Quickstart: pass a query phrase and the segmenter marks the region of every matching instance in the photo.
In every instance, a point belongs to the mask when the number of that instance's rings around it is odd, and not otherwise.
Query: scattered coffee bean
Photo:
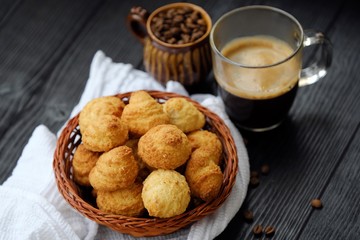
[[[250,183],[251,187],[255,187],[254,188],[258,186],[260,182],[260,181],[258,177],[253,177],[255,176],[251,177],[250,178]]]
[[[270,169],[269,165],[267,164],[263,164],[261,167],[261,172],[263,175],[267,175],[269,173]]]
[[[250,172],[250,177],[259,177],[259,172],[254,170]]]
[[[322,203],[320,199],[313,199],[311,202],[311,206],[314,208],[319,209],[323,207]]]
[[[152,18],[151,23],[151,29],[155,36],[162,41],[171,44],[184,44],[196,41],[204,35],[207,29],[207,25],[205,20],[199,12],[193,9],[186,7],[181,8],[172,8],[161,12]]]
[[[249,210],[245,210],[243,213],[244,218],[246,222],[250,223],[253,222],[253,218],[254,218],[253,212]]]
[[[271,226],[267,226],[264,230],[266,236],[268,237],[272,237],[275,233],[275,228]]]
[[[261,236],[262,234],[263,229],[261,225],[255,225],[252,230],[253,234],[257,237]]]

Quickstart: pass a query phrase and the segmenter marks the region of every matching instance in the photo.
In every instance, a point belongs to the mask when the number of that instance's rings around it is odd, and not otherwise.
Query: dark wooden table
[[[270,172],[266,175],[260,175],[260,184],[256,188],[250,187],[245,201],[241,209],[218,239],[253,239],[252,228],[257,224],[275,227],[276,232],[272,239],[360,239],[360,130],[360,15],[355,1],[329,0],[312,1],[308,0],[284,0],[252,1],[210,0],[193,2],[207,10],[214,22],[225,12],[244,5],[265,4],[281,8],[292,14],[307,28],[313,28],[325,32],[331,40],[334,48],[333,63],[326,77],[316,84],[299,89],[298,96],[286,122],[277,130],[263,134],[250,135],[243,133],[248,142],[247,146],[252,171],[259,171],[263,164],[269,164]],[[151,11],[170,1],[68,0],[1,0],[0,6],[0,183],[4,182],[11,173],[34,128],[40,124],[44,124],[55,133],[66,121],[72,109],[79,100],[89,74],[90,63],[96,51],[100,50],[117,62],[129,63],[142,70],[142,46],[126,28],[125,19],[132,6],[139,5]],[[319,197],[323,203],[323,209],[312,209],[310,201]],[[244,210],[251,210],[255,216],[253,222],[245,222],[243,215]]]

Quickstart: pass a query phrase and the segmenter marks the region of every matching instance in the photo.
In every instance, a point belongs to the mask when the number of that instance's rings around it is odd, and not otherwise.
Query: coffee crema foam
[[[250,99],[269,99],[280,95],[288,91],[297,84],[301,68],[301,61],[299,57],[294,57],[280,64],[269,66],[280,62],[288,58],[295,51],[285,42],[274,37],[258,35],[260,36],[244,37],[235,39],[225,45],[221,52],[224,56],[234,62],[249,67],[242,67],[222,61],[220,66],[216,66],[217,70],[213,72],[219,84],[228,91],[235,95]]]

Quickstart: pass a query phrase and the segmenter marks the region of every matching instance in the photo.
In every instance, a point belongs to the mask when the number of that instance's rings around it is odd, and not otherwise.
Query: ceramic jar
[[[173,3],[161,7],[150,13],[142,7],[133,7],[130,12],[127,19],[128,25],[133,34],[138,38],[143,45],[143,61],[146,71],[152,75],[157,80],[164,85],[170,80],[177,81],[188,87],[198,84],[205,80],[212,68],[211,53],[209,41],[209,36],[212,25],[211,19],[204,9],[196,5],[188,3]],[[159,13],[166,12],[171,9],[185,9],[190,9],[200,15],[205,26],[204,34],[199,38],[193,41],[170,43],[157,37],[158,33],[153,31],[153,19],[159,17]]]

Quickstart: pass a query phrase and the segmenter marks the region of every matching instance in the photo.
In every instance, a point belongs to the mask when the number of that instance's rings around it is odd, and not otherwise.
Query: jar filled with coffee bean
[[[165,5],[156,9],[151,13],[140,7],[133,7],[130,12],[127,19],[128,25],[133,34],[138,38],[143,45],[143,59],[145,70],[153,76],[157,80],[164,85],[171,80],[179,82],[188,90],[201,84],[205,81],[212,68],[212,64],[209,37],[212,26],[212,22],[210,17],[204,9],[194,4],[183,2],[179,2]]]

